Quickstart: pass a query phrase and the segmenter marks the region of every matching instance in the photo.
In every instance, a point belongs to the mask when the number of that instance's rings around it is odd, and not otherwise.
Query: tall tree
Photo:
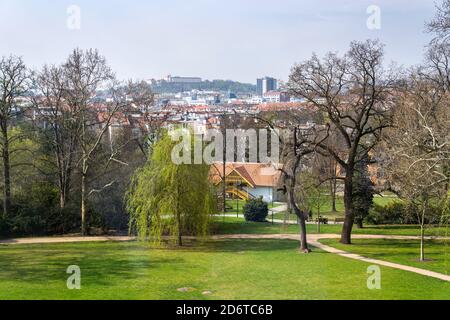
[[[24,97],[28,89],[28,84],[29,75],[22,58],[13,56],[3,57],[0,61],[0,132],[1,138],[0,142],[1,150],[1,155],[3,163],[3,180],[4,184],[3,205],[3,215],[6,216],[10,211],[11,201],[10,147],[11,139],[14,139],[9,136],[9,130],[13,121],[18,115],[20,111],[19,100]]]
[[[127,207],[131,215],[130,227],[135,228],[140,238],[145,239],[152,236],[156,242],[160,242],[162,234],[167,230],[181,247],[183,235],[206,236],[210,215],[213,211],[213,198],[209,181],[209,166],[202,164],[176,164],[172,162],[171,152],[177,144],[167,133],[155,145],[152,156],[144,167],[136,172],[127,196]]]
[[[450,125],[450,65],[449,61],[450,51],[450,0],[444,0],[437,7],[437,13],[433,20],[427,24],[428,31],[435,34],[435,38],[431,42],[426,53],[424,64],[412,70],[396,101],[393,125],[384,137],[386,149],[386,170],[390,187],[394,191],[410,205],[416,213],[417,221],[420,226],[420,260],[425,260],[424,243],[424,228],[430,214],[432,202],[447,206],[449,197],[450,167],[450,148],[448,132]]]
[[[311,162],[311,158],[316,152],[309,142],[314,134],[314,131],[310,124],[324,121],[322,115],[309,108],[293,108],[287,111],[265,112],[257,116],[253,115],[258,121],[273,133],[278,135],[280,148],[280,162],[283,164],[278,169],[282,174],[280,181],[280,189],[285,193],[289,207],[298,218],[300,230],[300,251],[304,253],[309,253],[310,251],[307,240],[306,220],[308,219],[308,212],[301,205],[302,200],[299,196],[298,188],[300,187],[300,177],[306,166]]]
[[[313,153],[313,149],[309,148],[307,143],[308,139],[308,132],[304,132],[297,127],[292,130],[287,130],[282,133],[280,137],[282,147],[281,158],[284,167],[278,169],[282,171],[282,186],[287,196],[289,206],[294,212],[298,219],[300,227],[300,251],[304,253],[309,253],[310,251],[307,240],[306,220],[308,219],[308,212],[301,205],[300,193],[298,191],[299,183],[299,179],[303,167],[308,160],[308,156]]]
[[[450,151],[448,132],[450,120],[449,90],[443,90],[435,81],[429,80],[430,74],[423,76],[423,72],[413,72],[407,85],[396,104],[393,125],[386,133],[385,138],[387,151],[386,170],[391,189],[410,204],[416,213],[417,221],[420,226],[421,244],[420,259],[424,261],[424,228],[431,212],[431,204],[445,201],[448,196]]]
[[[66,76],[64,68],[55,66],[44,66],[42,70],[36,74],[34,81],[35,94],[32,100],[36,114],[37,120],[44,123],[44,128],[41,130],[44,134],[54,155],[55,163],[57,174],[57,185],[59,190],[60,198],[60,209],[65,208],[70,194],[72,177],[74,169],[78,144],[79,128],[77,120],[79,110],[78,105],[67,103],[66,98],[67,93],[65,86]]]
[[[81,235],[87,235],[87,216],[88,212],[87,205],[88,197],[91,193],[88,189],[88,179],[92,164],[113,119],[131,104],[127,97],[127,89],[117,83],[114,75],[103,56],[96,51],[91,49],[86,51],[75,49],[63,65],[64,75],[65,101],[74,112],[75,116],[73,120],[76,125],[77,137],[80,153],[77,162],[80,174],[81,206]],[[111,98],[103,104],[96,104],[96,98],[100,90],[106,90]],[[102,190],[111,186],[115,181],[111,181],[102,188]]]
[[[151,155],[153,146],[160,137],[162,124],[167,120],[168,116],[166,113],[160,112],[158,110],[155,106],[154,94],[150,85],[144,81],[134,83],[131,81],[127,82],[129,99],[133,102],[132,105],[139,110],[143,117],[144,121],[135,122],[136,127],[140,129],[141,133],[141,137],[136,137],[135,140],[144,156],[146,160]]]
[[[364,42],[352,42],[349,50],[345,56],[341,57],[334,53],[329,53],[321,60],[315,55],[309,60],[294,66],[291,73],[288,86],[291,93],[295,96],[303,99],[313,108],[325,115],[324,122],[316,125],[314,138],[309,143],[317,152],[326,155],[332,156],[343,170],[345,214],[345,218],[340,241],[345,244],[351,244],[351,234],[354,221],[353,194],[353,179],[355,167],[378,142],[383,129],[389,126],[390,120],[388,103],[393,79],[385,70],[382,65],[383,53],[383,46],[379,41],[368,40]],[[328,143],[328,138],[333,136],[342,143],[334,144]]]

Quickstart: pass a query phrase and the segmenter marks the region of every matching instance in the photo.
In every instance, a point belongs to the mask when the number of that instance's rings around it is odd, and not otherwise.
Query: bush
[[[13,200],[13,204],[8,215],[0,220],[0,236],[6,237],[12,236],[35,235],[42,235],[57,232],[59,228],[61,214],[58,205],[58,195],[57,191],[51,184],[37,181],[33,181],[14,196]]]
[[[383,206],[374,204],[372,209],[369,214],[365,219],[368,224],[378,225],[385,224],[402,224],[415,223],[411,219],[410,215],[408,213],[408,206],[404,202],[396,201]]]
[[[369,214],[365,219],[368,224],[380,225],[383,224],[418,224],[416,208],[402,201],[396,201],[383,206],[375,204]],[[439,224],[441,217],[443,208],[436,204],[431,204],[429,210],[429,214],[427,214],[425,224]]]
[[[7,220],[2,217],[2,213],[0,213],[0,239],[6,237],[8,235],[9,227]]]
[[[244,216],[246,221],[261,222],[265,222],[268,215],[268,204],[261,199],[263,198],[260,198],[256,199],[251,199],[247,201],[243,208]]]

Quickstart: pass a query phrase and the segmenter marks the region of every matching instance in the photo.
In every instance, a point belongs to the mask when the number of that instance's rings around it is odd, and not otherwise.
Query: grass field
[[[217,234],[255,234],[259,233],[266,234],[289,233],[299,233],[299,227],[296,225],[273,224],[269,222],[264,223],[246,222],[242,218],[224,217],[216,217],[212,225],[212,233]],[[393,235],[411,235],[415,236],[419,235],[419,227],[414,225],[394,225],[382,226],[367,226],[359,230],[355,225],[353,229],[353,234],[370,234]],[[339,234],[342,229],[342,224],[329,224],[327,225],[321,225],[321,233],[328,233]],[[444,236],[449,233],[442,227],[430,227],[425,230],[425,234],[429,236]],[[307,233],[317,233],[317,225],[313,224],[307,224]]]
[[[286,240],[229,240],[204,243],[181,249],[156,249],[137,242],[117,243],[97,243],[0,246],[0,299],[449,299],[450,283],[404,271],[381,267],[381,290],[369,290],[366,285],[368,264],[316,250],[308,255],[297,253],[298,242]],[[66,268],[70,265],[78,265],[81,269],[81,290],[67,290],[66,285]],[[186,292],[179,292],[178,288],[188,288]],[[208,290],[212,294],[202,294]]]
[[[174,247],[156,248],[141,242],[104,242],[33,245],[0,245],[0,299],[176,299],[433,299],[449,299],[450,283],[405,271],[385,267],[381,267],[381,290],[371,290],[367,289],[367,263],[342,257],[316,249],[308,255],[298,253],[298,240],[223,240],[200,242],[185,242],[186,246],[182,248]],[[415,241],[354,239],[351,246],[342,245],[336,240],[323,239],[322,243],[366,256],[445,273],[450,272],[447,256],[448,243],[427,241],[426,254],[431,260],[423,263],[417,261],[419,243]],[[211,234],[256,234],[299,233],[299,227],[295,225],[245,222],[243,217],[214,217],[211,229]],[[419,235],[418,226],[396,226],[367,226],[362,229],[354,228],[353,234],[410,235]],[[65,272],[70,264],[81,267],[81,290],[69,290],[65,284],[69,275]],[[321,226],[321,233],[340,234],[342,225],[329,224]],[[448,236],[445,228],[435,228],[426,229],[426,235]],[[307,224],[308,233],[317,233],[317,225]],[[236,206],[228,213],[236,213]],[[239,202],[240,211],[244,202]]]
[[[343,197],[339,196],[336,199],[336,212],[332,212],[331,200],[325,201],[323,205],[321,206],[320,211],[320,215],[329,219],[330,223],[336,218],[340,218],[344,217],[345,208],[344,206]],[[381,206],[385,206],[391,203],[399,200],[397,197],[389,194],[382,195],[384,196],[376,195],[374,196],[373,203]],[[273,218],[275,219],[283,220],[288,219],[295,222],[297,218],[294,214],[286,215],[286,211],[281,213],[276,213]],[[313,208],[312,211],[313,215],[313,219],[314,221],[317,217],[318,208]]]
[[[419,254],[420,242],[416,240],[366,239],[354,239],[352,245],[344,245],[340,243],[335,239],[324,239],[319,242],[350,252],[363,255],[367,257],[399,263],[446,274],[450,274],[450,245],[449,241],[426,241],[425,248],[425,257],[427,261],[422,262],[418,260]]]
[[[246,201],[240,200],[228,200],[226,201],[228,209],[226,213],[229,214],[236,214],[238,211],[241,216],[243,213],[243,208],[246,203]],[[269,209],[277,207],[281,205],[280,203],[275,202],[273,203],[271,202],[267,204]]]

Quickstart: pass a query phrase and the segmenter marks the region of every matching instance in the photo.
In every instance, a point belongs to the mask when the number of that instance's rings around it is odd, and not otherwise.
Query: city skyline
[[[293,64],[309,57],[314,51],[319,55],[331,50],[345,52],[351,40],[363,40],[369,38],[379,38],[386,46],[386,63],[393,61],[408,66],[421,62],[425,46],[431,36],[425,33],[424,23],[432,17],[434,10],[434,2],[416,0],[412,1],[400,0],[390,4],[388,0],[372,1],[358,1],[342,0],[331,3],[324,1],[298,1],[286,0],[278,2],[249,0],[244,2],[234,0],[221,3],[203,0],[185,1],[174,0],[145,3],[137,1],[97,1],[93,3],[86,1],[61,1],[56,4],[48,0],[37,3],[29,0],[18,1],[2,0],[0,4],[1,19],[0,26],[2,41],[0,45],[1,55],[13,54],[22,56],[28,65],[37,69],[45,63],[56,64],[61,63],[73,48],[97,48],[108,60],[120,79],[159,79],[171,75],[200,77],[206,80],[226,79],[255,84],[256,79],[265,76],[286,80]],[[380,29],[371,30],[365,25],[369,16],[366,9],[372,5],[378,6],[381,11]],[[80,9],[80,29],[67,27],[68,21],[75,12],[68,10],[73,4]]]

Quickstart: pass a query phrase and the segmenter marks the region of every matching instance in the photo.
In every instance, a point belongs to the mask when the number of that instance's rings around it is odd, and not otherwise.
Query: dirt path
[[[390,262],[382,260],[369,258],[356,254],[354,254],[325,245],[319,242],[322,239],[333,239],[341,237],[337,234],[312,234],[307,236],[309,244],[324,251],[344,257],[365,262],[389,267],[406,271],[412,272],[426,276],[431,277],[450,282],[450,275],[443,274],[427,270],[409,266]],[[24,238],[0,240],[0,244],[7,245],[30,244],[68,243],[118,241],[120,242],[137,240],[135,237],[122,236],[120,237],[115,236],[107,237],[103,236],[101,237],[55,237],[33,238]],[[295,234],[234,234],[232,235],[214,235],[210,238],[214,240],[229,239],[278,239],[299,240],[299,236]],[[385,239],[408,240],[415,240],[419,238],[415,236],[376,235],[353,235],[352,238],[357,239]],[[426,237],[426,239],[449,239],[444,237]]]
[[[66,243],[89,242],[94,242],[117,241],[131,241],[136,239],[135,237],[121,236],[98,236],[86,237],[76,236],[72,237],[66,236],[68,237],[49,237],[27,238],[20,238],[12,239],[0,240],[0,244],[38,244],[61,243]]]

